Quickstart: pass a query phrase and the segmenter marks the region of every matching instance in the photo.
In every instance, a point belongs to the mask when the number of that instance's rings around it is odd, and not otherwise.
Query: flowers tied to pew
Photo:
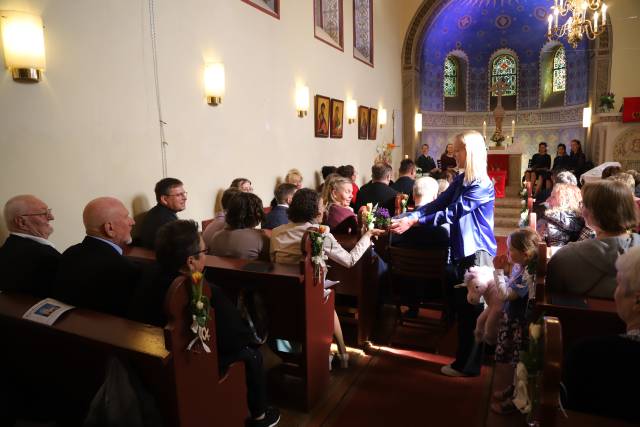
[[[376,228],[385,230],[389,228],[391,224],[391,217],[388,210],[382,207],[378,207],[378,205],[373,206],[371,202],[366,205],[360,211],[362,223],[364,225],[366,230],[372,230]]]
[[[527,189],[525,185],[523,185],[520,190],[519,194],[521,198],[521,208],[519,224],[520,227],[528,227],[528,215],[529,214],[527,205],[528,199],[528,193]]]
[[[208,344],[211,338],[207,324],[211,318],[209,309],[210,305],[209,299],[203,292],[203,274],[200,272],[193,272],[191,275],[191,295],[190,310],[192,317],[192,323],[190,329],[195,335],[188,345],[186,350],[191,351],[194,346],[198,343],[206,353],[210,353],[211,350]]]
[[[539,403],[539,384],[543,361],[543,351],[541,342],[542,330],[541,319],[536,322],[529,324],[529,342],[527,350],[520,352],[520,361],[517,366],[516,371],[515,391],[513,402],[520,412],[524,414],[533,414]]]
[[[324,273],[327,268],[326,261],[328,258],[324,251],[324,240],[328,231],[328,227],[321,225],[318,226],[318,231],[309,231],[309,236],[311,243],[311,259],[314,266],[314,282],[315,284],[324,282]]]

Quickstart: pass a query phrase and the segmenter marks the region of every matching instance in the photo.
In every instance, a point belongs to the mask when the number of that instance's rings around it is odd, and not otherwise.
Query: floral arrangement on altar
[[[309,237],[311,240],[311,249],[312,261],[314,265],[314,283],[323,283],[324,279],[324,273],[327,267],[326,263],[327,257],[324,251],[324,240],[326,236],[326,232],[328,231],[327,227],[320,225],[318,227],[318,231],[309,231]]]
[[[192,324],[190,328],[192,332],[196,335],[187,346],[188,351],[192,350],[195,344],[199,343],[205,352],[210,353],[211,351],[208,343],[211,338],[207,324],[211,318],[209,310],[210,306],[209,298],[203,294],[203,274],[200,272],[193,272],[191,275],[192,286],[191,287],[191,296],[190,309],[192,317]]]
[[[497,146],[499,146],[505,141],[505,137],[504,136],[500,130],[496,129],[496,130],[491,137],[490,140],[496,143]]]
[[[372,203],[369,203],[361,208],[361,216],[362,222],[365,226],[367,230],[371,230],[375,228],[382,229],[388,229],[391,224],[391,217],[388,210],[382,207],[378,207],[378,205],[373,206]]]
[[[376,148],[377,155],[373,163],[381,163],[392,164],[392,150],[398,146],[393,143],[380,143]]]
[[[611,111],[614,107],[615,97],[614,93],[605,93],[600,96],[599,101],[599,106],[601,110],[601,111],[606,112]]]

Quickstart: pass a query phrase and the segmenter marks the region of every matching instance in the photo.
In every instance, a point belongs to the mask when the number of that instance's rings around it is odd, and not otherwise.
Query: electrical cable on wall
[[[149,8],[150,26],[152,49],[153,66],[157,108],[158,114],[161,148],[162,166],[162,177],[167,178],[167,163],[166,148],[168,144],[165,138],[164,127],[167,123],[163,119],[162,113],[160,93],[158,71],[157,48],[156,40],[155,17],[155,0],[148,0]]]

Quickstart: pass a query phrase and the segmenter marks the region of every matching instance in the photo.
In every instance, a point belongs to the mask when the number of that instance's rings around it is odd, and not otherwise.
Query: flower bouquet
[[[599,101],[599,106],[601,111],[604,112],[608,112],[612,110],[614,108],[615,96],[613,93],[605,93],[600,96]]]
[[[505,140],[505,138],[501,131],[497,129],[493,134],[490,139],[492,141],[496,143],[496,146],[502,146],[502,144]]]
[[[409,197],[408,195],[400,192],[396,198],[396,212],[405,213],[407,209],[408,201]]]
[[[536,415],[539,404],[541,375],[543,360],[543,351],[541,342],[542,328],[542,324],[537,322],[529,324],[529,341],[528,350],[520,352],[520,359],[516,371],[516,387],[513,402],[520,412],[527,415],[529,425],[534,425],[535,423],[533,419]]]
[[[327,267],[325,262],[328,258],[324,252],[324,240],[326,236],[326,232],[328,231],[327,227],[320,225],[318,228],[318,232],[312,231],[309,232],[309,237],[311,240],[311,249],[312,261],[314,265],[314,284],[323,283],[324,279],[324,273]]]
[[[379,229],[386,230],[390,227],[391,223],[391,217],[389,212],[386,208],[378,207],[374,212],[374,226]]]
[[[211,351],[207,343],[209,342],[211,338],[207,324],[211,318],[209,313],[210,303],[209,299],[203,292],[203,274],[200,272],[192,272],[191,277],[192,283],[190,309],[192,316],[192,324],[190,328],[195,335],[187,347],[188,351],[192,350],[195,344],[199,343],[205,352],[210,353]]]
[[[365,231],[374,229],[375,221],[374,209],[377,209],[377,203],[375,208],[372,203],[368,203],[360,209],[361,222],[365,230]]]

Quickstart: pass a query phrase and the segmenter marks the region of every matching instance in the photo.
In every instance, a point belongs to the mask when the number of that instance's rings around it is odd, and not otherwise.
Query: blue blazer
[[[272,229],[289,222],[287,214],[288,210],[288,207],[277,205],[271,209],[271,211],[267,214],[262,222],[262,229]]]

